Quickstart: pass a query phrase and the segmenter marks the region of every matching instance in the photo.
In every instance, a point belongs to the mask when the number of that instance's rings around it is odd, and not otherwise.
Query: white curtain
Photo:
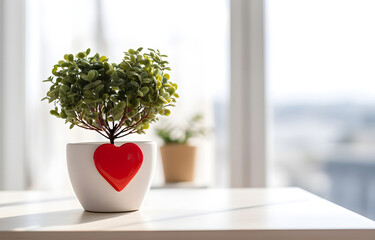
[[[96,1],[83,0],[77,1],[69,0],[61,1],[31,0],[26,2],[26,76],[25,80],[26,90],[26,113],[28,117],[25,123],[25,155],[30,177],[28,188],[33,189],[57,189],[68,188],[69,184],[66,173],[65,146],[67,142],[82,141],[104,141],[100,137],[90,132],[77,129],[69,131],[63,120],[52,117],[48,113],[52,106],[40,101],[49,87],[40,81],[51,75],[51,67],[66,53],[74,53],[86,49],[88,45],[95,49],[102,50],[99,44],[99,26],[100,17],[96,17],[99,11]]]

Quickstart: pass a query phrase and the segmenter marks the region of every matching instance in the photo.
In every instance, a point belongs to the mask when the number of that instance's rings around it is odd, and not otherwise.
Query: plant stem
[[[114,129],[110,129],[109,139],[111,144],[115,144],[114,143],[115,138],[116,138],[114,133]]]

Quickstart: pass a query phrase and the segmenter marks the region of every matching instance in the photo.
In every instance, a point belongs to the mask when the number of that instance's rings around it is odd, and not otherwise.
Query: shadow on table
[[[135,212],[115,213],[98,213],[88,212],[81,209],[74,209],[72,210],[43,213],[28,214],[11,217],[0,218],[0,231],[21,230],[36,230],[43,229],[54,226],[61,226],[74,225],[92,222],[100,221],[112,218],[120,217],[134,213]],[[182,220],[190,218],[199,217],[222,213],[228,212],[248,210],[256,208],[260,208],[268,206],[289,204],[291,203],[303,201],[304,200],[297,200],[293,201],[288,201],[246,206],[234,208],[227,208],[182,215],[151,219],[143,221],[136,220],[135,222],[126,223],[122,223],[115,227],[127,227],[137,225],[178,220]]]
[[[61,211],[57,211],[45,213],[41,213],[29,214],[17,216],[10,217],[0,218],[0,231],[21,230],[35,230],[48,227],[55,226],[62,226],[79,224],[93,222],[121,216],[133,213],[132,212],[120,213],[94,213],[85,211],[81,209],[72,209],[74,210]]]
[[[219,209],[210,211],[206,211],[197,213],[180,215],[163,218],[159,218],[151,219],[146,221],[129,223],[127,224],[123,224],[116,227],[125,227],[137,225],[141,224],[154,223],[170,221],[177,220],[182,220],[190,218],[206,216],[223,213],[230,212],[249,210],[253,209],[258,208],[288,204],[306,201],[304,200],[294,200],[292,201],[277,202],[255,205],[245,206],[241,207],[229,208]]]
[[[34,204],[50,202],[59,201],[69,200],[76,199],[73,197],[60,197],[62,198],[46,199],[38,199],[30,201],[31,200],[26,201],[14,202],[8,203],[4,203],[0,204],[0,208],[3,207],[15,206],[20,205],[25,205]]]

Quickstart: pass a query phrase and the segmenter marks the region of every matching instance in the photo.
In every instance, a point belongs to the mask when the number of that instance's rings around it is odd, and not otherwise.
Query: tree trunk
[[[113,144],[114,144],[115,136],[114,135],[114,131],[112,130],[110,130],[110,136],[109,134],[110,143]]]

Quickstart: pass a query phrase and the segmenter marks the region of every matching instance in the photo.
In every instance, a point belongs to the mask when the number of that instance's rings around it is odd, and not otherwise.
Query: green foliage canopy
[[[171,112],[168,107],[173,107],[178,97],[176,84],[170,81],[170,75],[164,72],[170,70],[168,62],[164,60],[167,56],[161,54],[159,50],[148,49],[148,52],[142,53],[143,47],[136,50],[130,49],[125,53],[125,57],[119,64],[109,63],[108,58],[97,53],[90,57],[90,49],[78,53],[74,56],[70,54],[65,54],[64,59],[59,61],[52,69],[52,75],[43,81],[51,84],[50,88],[43,99],[54,104],[55,108],[49,112],[59,118],[65,119],[65,123],[70,123],[70,128],[76,126],[86,129],[96,131],[114,143],[115,139],[134,133],[142,134],[148,129],[151,123],[157,121],[159,115],[168,116]]]

